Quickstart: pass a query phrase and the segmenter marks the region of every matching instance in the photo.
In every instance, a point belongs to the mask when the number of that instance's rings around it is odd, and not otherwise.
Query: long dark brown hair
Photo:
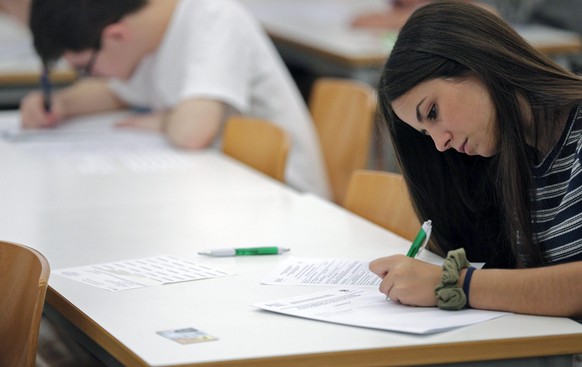
[[[486,261],[489,265],[499,267],[514,267],[517,258],[527,266],[539,266],[544,264],[544,257],[532,234],[532,178],[531,169],[536,148],[548,143],[545,137],[554,135],[561,126],[558,116],[566,109],[582,102],[582,84],[580,78],[558,66],[527,43],[505,22],[490,12],[474,5],[458,1],[436,1],[417,10],[400,31],[397,41],[384,67],[378,88],[380,111],[383,117],[380,129],[389,133],[418,215],[422,219],[430,218],[433,222],[434,246],[443,254],[452,249],[464,247],[471,261]],[[437,78],[462,78],[470,75],[477,77],[487,88],[494,106],[495,119],[499,133],[499,154],[490,158],[466,156],[451,149],[441,153],[437,151],[431,138],[420,134],[398,118],[391,106],[392,102],[422,82]],[[535,136],[535,143],[533,147],[526,144],[526,134],[529,130],[528,136]]]

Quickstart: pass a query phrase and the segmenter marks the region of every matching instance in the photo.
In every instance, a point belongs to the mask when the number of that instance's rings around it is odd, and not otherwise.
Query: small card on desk
[[[172,340],[178,343],[183,344],[190,344],[217,340],[219,339],[195,328],[190,327],[188,328],[178,329],[172,330],[158,331],[157,334]]]

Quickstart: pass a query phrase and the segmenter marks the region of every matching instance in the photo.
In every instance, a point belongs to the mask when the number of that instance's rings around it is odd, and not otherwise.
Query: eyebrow
[[[418,122],[422,122],[423,120],[423,118],[420,112],[420,106],[424,101],[427,98],[425,97],[420,101],[416,107],[416,115]]]

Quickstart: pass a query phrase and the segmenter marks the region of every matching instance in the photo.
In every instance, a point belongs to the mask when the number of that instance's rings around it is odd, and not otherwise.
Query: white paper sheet
[[[319,258],[302,258],[290,257],[278,266],[261,281],[262,284],[275,285],[296,285],[319,286],[346,286],[373,287],[377,289],[382,279],[369,270],[369,261],[349,259]],[[419,259],[441,266],[444,260],[425,249],[419,257]],[[478,269],[483,267],[484,263],[472,263],[470,264]]]
[[[311,293],[301,296],[258,303],[252,305],[258,308],[273,312],[327,322],[377,329],[418,334],[425,334],[434,333],[482,322],[508,315],[510,313],[469,309],[457,311],[446,311],[433,307],[411,307],[391,302],[382,294],[376,290],[372,290],[357,288],[338,288],[321,292]]]
[[[56,160],[66,163],[81,174],[92,175],[107,175],[126,170],[141,173],[153,173],[178,171],[188,168],[191,162],[186,152],[172,148],[167,140],[160,134],[142,130],[115,128],[114,123],[128,116],[129,112],[121,112],[81,117],[62,124],[56,129],[40,129],[22,130],[18,122],[20,118],[18,113],[0,113],[0,138],[15,145],[20,150],[25,153],[44,160]]]
[[[125,290],[157,285],[227,276],[233,274],[206,266],[197,264],[191,261],[167,255],[160,256],[77,267],[53,270],[52,274],[58,275],[87,284],[112,291]]]
[[[302,258],[290,257],[276,268],[262,280],[262,284],[277,285],[300,285],[323,286],[334,286],[338,285],[349,286],[360,286],[377,288],[382,280],[378,276],[370,271],[368,267],[369,261],[356,260],[350,259],[338,259]]]

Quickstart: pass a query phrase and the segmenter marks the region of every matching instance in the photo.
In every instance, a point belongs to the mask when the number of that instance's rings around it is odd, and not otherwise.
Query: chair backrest
[[[309,99],[309,108],[317,130],[326,165],[328,178],[331,186],[333,201],[339,204],[343,202],[351,174],[354,170],[367,168],[370,149],[371,134],[376,108],[376,100],[373,88],[361,82],[349,79],[319,78],[314,82]]]
[[[290,146],[290,138],[286,131],[273,123],[263,120],[254,118],[239,116],[233,116],[227,121],[223,137],[223,143],[222,148],[224,153],[244,163],[265,174],[282,182],[285,182],[285,169]]]
[[[344,204],[345,208],[393,232],[406,239],[413,240],[420,228],[420,223],[414,211],[405,182],[401,174],[370,170],[356,170],[352,176]]]
[[[35,366],[39,331],[50,270],[48,262],[42,254],[35,250],[21,245],[5,242],[0,242],[0,366],[21,366],[26,367]]]

